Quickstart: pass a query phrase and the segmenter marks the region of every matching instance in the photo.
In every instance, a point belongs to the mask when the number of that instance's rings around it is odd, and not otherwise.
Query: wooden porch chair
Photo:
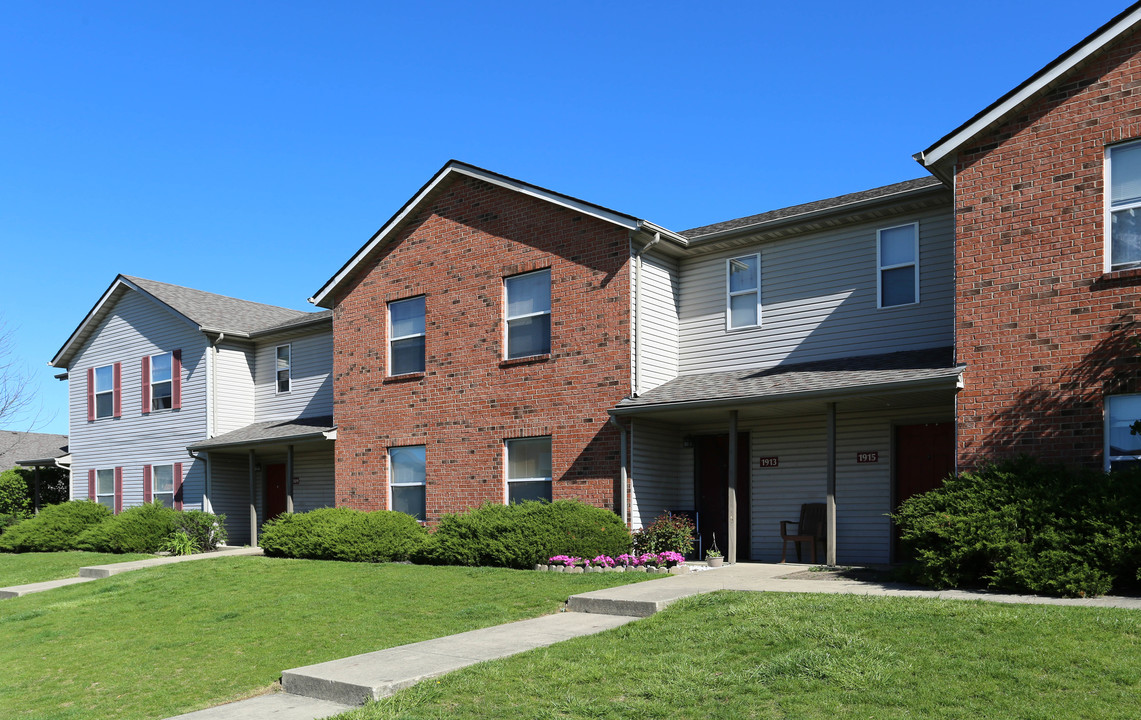
[[[780,532],[782,540],[782,552],[781,563],[786,562],[787,545],[790,541],[794,543],[797,556],[797,562],[801,562],[801,542],[809,542],[811,550],[810,556],[812,564],[816,564],[816,545],[818,541],[826,541],[826,505],[822,503],[806,503],[801,506],[800,521],[780,521]],[[796,533],[788,533],[788,525],[796,525]]]

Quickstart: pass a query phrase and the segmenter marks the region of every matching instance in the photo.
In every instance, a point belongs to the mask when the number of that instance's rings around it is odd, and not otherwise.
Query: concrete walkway
[[[261,548],[253,547],[242,547],[238,548],[224,548],[213,552],[182,556],[159,557],[141,560],[79,568],[78,577],[61,579],[8,587],[0,588],[0,599],[12,598],[112,576],[118,574],[154,566],[224,557],[258,555],[262,554]]]
[[[571,638],[598,633],[656,613],[681,598],[721,590],[849,594],[977,600],[999,602],[1141,609],[1141,598],[1105,597],[1090,599],[1066,599],[967,591],[935,591],[895,584],[841,579],[833,573],[809,573],[809,565],[740,564],[732,566],[584,593],[570,597],[565,612],[284,671],[281,676],[284,693],[267,695],[179,716],[168,720],[314,720],[338,714],[372,699],[379,699],[416,683],[479,662],[501,658]]]

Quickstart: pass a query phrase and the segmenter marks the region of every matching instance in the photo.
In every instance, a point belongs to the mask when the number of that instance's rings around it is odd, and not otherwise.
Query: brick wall
[[[611,224],[479,180],[460,177],[440,187],[390,243],[369,261],[338,297],[334,315],[334,390],[338,436],[336,446],[336,503],[362,509],[387,508],[387,447],[424,444],[427,450],[427,519],[487,502],[503,502],[505,477],[503,442],[509,437],[552,436],[554,499],[575,497],[613,510],[617,489],[619,435],[608,423],[607,410],[630,392],[628,232]],[[550,356],[541,360],[504,362],[503,277],[550,267],[552,303]],[[426,296],[426,371],[422,377],[401,380],[386,377],[386,302],[422,294]]]
[[[1134,338],[1141,336],[1136,326],[1141,272],[1104,273],[1105,234],[1103,165],[1106,145],[1141,136],[1141,38],[1132,33],[1088,62],[1058,86],[960,154],[956,182],[956,347],[959,361],[967,363],[966,386],[957,399],[959,465],[966,468],[987,457],[1028,453],[1063,462],[1100,465],[1103,453],[1103,396],[1141,390]]]

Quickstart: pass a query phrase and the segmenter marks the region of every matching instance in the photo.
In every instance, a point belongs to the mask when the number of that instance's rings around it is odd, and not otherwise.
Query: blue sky
[[[8,289],[0,303],[0,320],[11,334],[11,356],[33,380],[41,431],[67,433],[66,388],[46,364],[118,272],[299,309],[336,269],[447,160],[453,157],[641,217],[678,230],[917,177],[924,171],[910,158],[1121,11],[1123,1],[873,2],[768,3],[379,3],[375,2],[9,3],[0,26],[0,236]],[[27,429],[30,416],[2,422],[8,429]]]

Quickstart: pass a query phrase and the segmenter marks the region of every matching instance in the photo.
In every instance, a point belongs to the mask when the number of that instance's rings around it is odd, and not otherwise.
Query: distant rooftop
[[[37,433],[2,430],[0,434],[0,472],[13,468],[21,461],[48,459],[63,457],[68,454],[68,435]]]

